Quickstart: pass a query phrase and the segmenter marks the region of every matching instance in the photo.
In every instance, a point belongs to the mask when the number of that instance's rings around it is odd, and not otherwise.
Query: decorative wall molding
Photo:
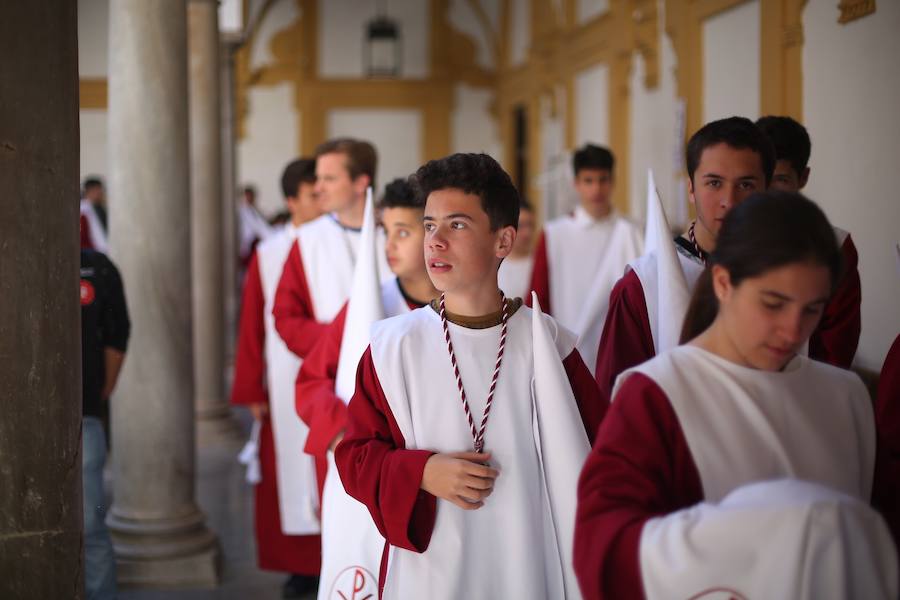
[[[80,109],[89,109],[106,110],[108,106],[108,83],[106,78],[85,78],[79,80],[79,99]]]
[[[876,0],[842,0],[838,5],[840,12],[838,19],[838,23],[845,24],[863,17],[872,14],[876,11]]]

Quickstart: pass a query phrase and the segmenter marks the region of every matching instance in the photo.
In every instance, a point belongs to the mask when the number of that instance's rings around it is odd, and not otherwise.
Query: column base
[[[196,554],[175,559],[163,559],[143,561],[124,559],[117,559],[117,583],[120,588],[174,589],[179,588],[216,588],[220,582],[221,562],[221,554],[217,546]]]
[[[114,506],[107,520],[112,536],[117,565],[117,582],[123,587],[162,588],[216,587],[220,583],[221,563],[221,553],[217,537],[204,525],[202,513],[196,509],[184,517],[165,519],[137,519],[117,515]]]
[[[224,409],[202,413],[198,412],[196,418],[196,441],[199,446],[204,446],[225,444],[230,445],[238,445],[244,442],[246,438],[246,433],[228,405]]]

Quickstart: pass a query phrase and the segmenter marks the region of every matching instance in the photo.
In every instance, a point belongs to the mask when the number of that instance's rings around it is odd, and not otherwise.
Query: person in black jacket
[[[83,445],[84,532],[85,546],[85,588],[87,600],[115,598],[116,591],[115,559],[109,533],[105,525],[106,501],[103,486],[103,472],[107,453],[106,436],[103,423],[108,413],[109,400],[123,363],[130,331],[130,325],[121,278],[117,269],[104,254],[88,249],[81,249],[80,292],[82,319]]]

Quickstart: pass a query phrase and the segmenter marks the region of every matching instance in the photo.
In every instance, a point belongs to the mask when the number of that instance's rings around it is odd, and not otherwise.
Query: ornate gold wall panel
[[[802,121],[802,51],[803,39],[802,12],[807,0],[760,0],[760,66],[760,106],[762,114],[788,115]],[[678,95],[686,100],[686,136],[688,137],[703,125],[703,41],[702,28],[705,20],[750,0],[666,0],[666,30],[673,42],[677,59],[676,71]]]
[[[645,59],[647,74],[644,84],[653,89],[658,83],[658,56],[657,13],[655,0],[611,0],[609,10],[586,23],[576,24],[575,0],[565,0],[560,11],[555,0],[531,0],[531,44],[525,64],[514,68],[508,67],[511,11],[507,0],[501,3],[501,61],[496,90],[506,166],[511,167],[514,156],[514,140],[511,134],[514,113],[517,107],[526,106],[529,110],[530,169],[533,176],[541,166],[539,99],[545,97],[556,103],[556,89],[564,90],[564,141],[567,149],[573,150],[577,136],[576,128],[575,78],[579,72],[599,64],[606,64],[609,68],[608,94],[610,145],[617,157],[617,178],[613,201],[619,210],[627,213],[629,192],[629,126],[630,96],[629,83],[633,52],[639,51]],[[534,203],[539,205],[541,201],[539,190],[532,182],[527,193]]]
[[[107,79],[103,78],[85,78],[79,80],[79,99],[80,109],[95,109],[106,110],[108,105],[108,88]]]
[[[298,6],[298,18],[271,38],[270,49],[275,61],[259,69],[251,70],[249,60],[252,39],[241,51],[237,61],[238,104],[241,117],[247,115],[247,92],[251,86],[266,86],[289,82],[293,85],[295,106],[300,114],[298,146],[302,154],[309,155],[327,136],[326,114],[333,109],[358,108],[389,109],[393,108],[418,110],[422,116],[422,161],[447,155],[451,149],[451,117],[454,104],[454,84],[460,82],[475,86],[488,87],[494,84],[493,74],[476,65],[476,45],[467,37],[452,28],[447,19],[449,0],[431,0],[430,35],[431,64],[429,77],[423,80],[383,79],[344,79],[319,77],[318,68],[318,0],[294,0]],[[243,133],[243,117],[238,130]]]

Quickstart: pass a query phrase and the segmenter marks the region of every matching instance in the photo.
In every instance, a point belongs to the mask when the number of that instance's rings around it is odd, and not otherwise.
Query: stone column
[[[194,499],[195,455],[191,317],[191,272],[186,5],[181,1],[115,0],[110,5],[109,102],[109,166],[110,196],[116,198],[115,210],[110,212],[113,251],[121,269],[133,324],[129,350],[111,408],[113,441],[114,502],[108,517],[118,560],[118,580],[125,585],[156,586],[216,585],[218,578],[219,547]]]
[[[191,189],[191,258],[193,309],[195,400],[198,439],[201,444],[223,440],[240,440],[240,430],[232,416],[224,384],[224,362],[223,249],[222,158],[220,104],[218,0],[189,0],[187,12],[188,28]]]
[[[224,275],[223,280],[223,296],[225,315],[225,348],[226,364],[233,364],[235,355],[238,320],[239,292],[239,284],[237,280],[238,248],[237,233],[236,130],[234,75],[236,42],[230,39],[223,39],[220,46],[221,79],[222,155],[222,194]]]
[[[0,358],[0,598],[83,598],[81,447],[81,390],[79,276],[79,165],[77,20],[76,3],[59,0],[38,2],[0,2],[0,140]]]

